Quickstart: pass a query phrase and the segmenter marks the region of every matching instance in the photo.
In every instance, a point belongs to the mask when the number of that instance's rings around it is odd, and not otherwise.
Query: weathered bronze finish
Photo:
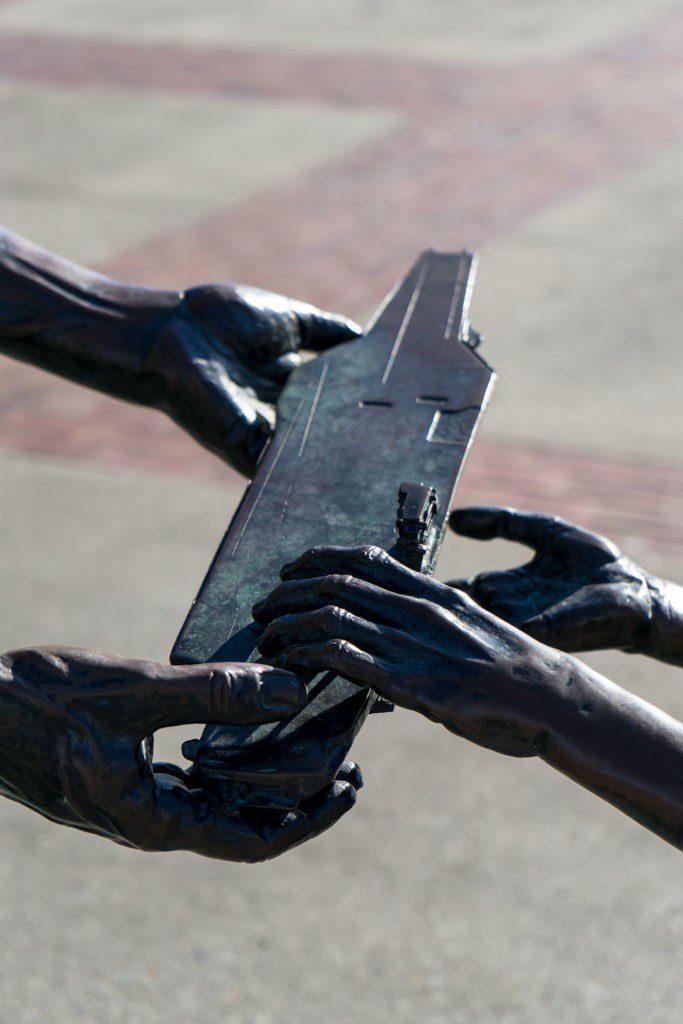
[[[157,408],[169,415],[199,442],[249,477],[275,423],[275,405],[290,372],[302,363],[302,350],[321,351],[358,336],[360,329],[349,320],[273,293],[236,284],[204,284],[184,291],[167,291],[120,284],[48,252],[0,227],[0,352],[126,401]]]
[[[344,763],[329,787],[287,814],[263,816],[248,807],[238,812],[176,765],[152,764],[152,742],[142,740],[161,726],[184,723],[255,724],[285,719],[305,703],[306,690],[296,677],[259,666],[217,664],[176,668],[61,647],[14,651],[0,657],[0,792],[53,820],[144,850],[186,849],[222,859],[250,861],[270,858],[326,829],[352,806],[362,779],[356,766]],[[274,404],[290,371],[301,362],[300,349],[324,349],[355,336],[359,330],[346,320],[270,293],[234,285],[207,285],[180,294],[126,286],[75,266],[0,228],[0,351],[123,399],[163,409],[206,446],[246,473],[251,471],[275,420]]]
[[[460,535],[484,541],[499,537],[532,547],[534,555],[528,563],[504,572],[485,572],[471,579],[454,581],[450,584],[469,594],[479,605],[548,645],[570,652],[604,649],[616,649],[642,654],[683,667],[683,588],[649,573],[623,555],[611,541],[556,517],[504,508],[479,507],[456,510],[450,517],[451,528]]]
[[[537,549],[531,563],[508,572],[484,575],[453,588],[408,569],[378,547],[315,548],[283,568],[283,582],[258,609],[259,620],[267,626],[258,646],[271,663],[297,672],[331,671],[375,690],[392,702],[419,712],[458,735],[503,754],[519,757],[537,756],[683,850],[683,724],[611,682],[554,646],[584,650],[607,646],[647,654],[683,667],[683,588],[650,576],[623,557],[609,541],[558,519],[506,509],[480,508],[457,511],[450,521],[459,534],[485,539],[500,535]],[[497,611],[498,617],[474,601],[465,590]]]
[[[275,585],[282,564],[308,544],[378,543],[425,572],[433,571],[452,494],[493,380],[493,372],[471,348],[467,311],[474,278],[474,258],[470,253],[451,254],[425,252],[380,310],[365,336],[331,351],[293,371],[279,401],[276,434],[232,522],[173,651],[173,662],[257,659],[261,627],[252,620],[252,606]],[[200,742],[185,746],[204,785],[227,783],[226,798],[271,807],[291,807],[331,782],[376,696],[330,673],[310,680],[308,706],[287,723],[250,729],[207,728]]]
[[[430,580],[451,493],[490,383],[491,371],[470,350],[478,339],[465,320],[472,258],[425,254],[379,316],[368,336],[303,365],[301,349],[324,350],[359,333],[349,322],[275,295],[237,286],[204,286],[182,294],[127,287],[68,263],[0,230],[0,351],[125,399],[164,409],[206,446],[249,473],[272,432],[278,398],[279,428],[179,644],[178,657],[212,659],[211,664],[170,667],[62,647],[14,651],[0,657],[0,792],[54,820],[142,850],[185,849],[229,860],[263,860],[326,830],[352,806],[362,781],[356,765],[340,762],[367,710],[396,703],[418,711],[460,736],[507,755],[539,757],[683,849],[683,725],[595,673],[566,652],[613,647],[683,666],[683,588],[652,576],[624,557],[609,541],[553,517],[496,508],[463,509],[450,516],[456,533],[484,540],[500,536],[532,546],[535,556],[524,566],[446,585]],[[150,734],[166,725],[210,721],[192,770],[153,762]],[[240,594],[233,595],[220,567],[240,548]],[[212,660],[226,656],[252,657],[254,645],[275,667]],[[318,546],[287,564],[270,596],[283,557],[315,539]],[[226,621],[216,600],[231,601],[235,620]]]

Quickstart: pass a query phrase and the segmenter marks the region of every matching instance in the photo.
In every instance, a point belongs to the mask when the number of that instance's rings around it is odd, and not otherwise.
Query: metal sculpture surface
[[[250,473],[275,423],[275,404],[281,394],[281,428],[256,477],[280,500],[273,522],[265,522],[239,605],[244,650],[254,642],[271,667],[220,662],[175,668],[65,647],[29,648],[0,655],[0,793],[60,823],[145,850],[186,849],[228,860],[255,861],[270,858],[330,828],[352,805],[362,780],[356,766],[344,762],[330,781],[331,773],[376,694],[417,711],[458,735],[503,754],[539,758],[683,849],[683,724],[598,674],[566,652],[615,647],[683,667],[683,587],[652,575],[623,556],[610,541],[555,517],[501,508],[460,509],[449,522],[460,535],[483,540],[499,536],[529,545],[535,553],[526,565],[446,585],[429,578],[449,499],[490,373],[469,348],[466,316],[471,257],[425,257],[379,317],[368,337],[304,365],[301,350],[326,350],[357,335],[354,324],[301,303],[239,285],[209,285],[178,293],[125,286],[69,263],[0,228],[0,351],[126,400],[163,409],[205,445],[242,470]],[[333,379],[343,367],[340,409],[353,416],[358,434],[348,434],[345,417],[318,450],[290,545],[297,557],[279,571],[282,582],[254,608],[258,626],[250,625],[249,606],[276,581],[282,520],[291,524],[296,469],[308,464]],[[200,721],[226,726],[258,725],[252,750],[242,744],[245,733],[209,729],[192,770],[152,761],[152,743],[141,738],[167,725]],[[225,654],[229,630],[218,608],[197,633],[199,652]],[[324,485],[332,488],[324,521],[333,525],[312,551],[299,555],[323,521],[313,501]],[[437,326],[450,355],[420,360],[421,343]],[[298,678],[322,673],[345,677],[307,689]],[[284,496],[272,488],[288,461],[293,473]],[[260,491],[252,489],[238,518],[241,528]],[[439,266],[453,282],[454,259],[458,266],[451,305]],[[418,428],[420,462],[411,461],[411,430]],[[453,369],[458,364],[456,394],[441,388]],[[227,759],[212,776],[211,747]],[[374,386],[365,359],[379,353]],[[274,785],[263,784],[262,767],[273,768]],[[323,781],[330,782],[307,800],[300,797]],[[332,539],[355,547],[325,546]]]
[[[254,665],[215,664],[177,668],[60,646],[16,650],[0,656],[0,793],[56,821],[135,847],[150,850],[185,849],[228,860],[256,861],[273,857],[327,829],[352,807],[362,779],[355,765],[344,764],[329,788],[287,815],[263,823],[246,808],[236,814],[177,765],[152,763],[152,741],[140,742],[163,725],[195,722],[260,723],[283,719],[304,705],[307,691],[295,676]],[[233,284],[203,285],[184,291],[162,291],[123,284],[75,265],[0,227],[0,352],[126,400],[163,410],[205,446],[245,473],[250,473],[275,421],[275,403],[290,371],[302,361],[301,349],[322,350],[358,335],[359,328],[343,318],[269,292]]]
[[[451,497],[493,380],[493,372],[474,351],[467,316],[475,269],[473,255],[425,252],[386,302],[363,338],[335,349],[293,371],[279,401],[277,431],[235,516],[174,649],[173,662],[244,661],[260,656],[257,647],[262,627],[252,619],[252,607],[277,582],[282,564],[310,545],[372,543],[391,549],[403,562],[422,572],[433,572]],[[234,805],[291,806],[321,789],[333,777],[376,698],[374,693],[328,673],[309,682],[309,705],[289,722],[251,729],[208,727],[200,742],[184,747],[203,783],[224,782],[223,796]]]
[[[373,687],[386,699],[422,714],[459,736],[502,754],[543,760],[679,848],[683,848],[683,724],[610,681],[558,647],[587,649],[616,646],[683,666],[683,588],[651,576],[627,560],[609,541],[555,517],[494,508],[460,510],[451,520],[457,532],[482,539],[503,536],[537,549],[531,563],[506,572],[482,575],[465,583],[465,589],[497,608],[494,616],[462,590],[416,573],[377,547],[317,547],[283,568],[282,582],[257,610],[264,629],[259,647],[271,664],[297,672],[336,671],[360,685]]]

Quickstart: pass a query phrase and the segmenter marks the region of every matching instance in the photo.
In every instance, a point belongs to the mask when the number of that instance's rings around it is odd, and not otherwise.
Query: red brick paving
[[[148,87],[395,108],[403,115],[397,132],[330,164],[259,194],[257,198],[122,254],[101,269],[139,283],[183,286],[195,281],[224,278],[251,281],[362,317],[423,246],[477,246],[507,229],[534,210],[618,171],[675,138],[683,129],[683,77],[679,71],[683,12],[679,6],[670,16],[605,51],[584,58],[523,67],[457,67],[390,59],[294,56],[23,36],[0,37],[0,75],[21,80]],[[637,538],[642,546],[683,555],[683,468],[482,440],[475,447],[459,498],[463,501],[503,502],[555,511],[618,538]],[[0,448],[201,477],[224,478],[227,470],[159,415],[113,402],[26,368],[0,361]]]
[[[164,236],[110,261],[104,269],[140,282],[177,285],[221,277],[255,281],[360,315],[371,306],[386,281],[394,279],[423,246],[476,246],[507,229],[534,210],[618,171],[679,135],[683,127],[683,79],[675,40],[682,40],[683,12],[679,9],[638,35],[620,41],[610,50],[584,58],[523,67],[459,67],[389,59],[305,56],[57,39],[32,36],[0,38],[0,73],[18,79],[151,87],[391,107],[403,114],[403,127],[391,137],[359,149],[351,155],[273,189],[236,208],[214,212],[204,221]]]
[[[643,62],[626,60],[605,65],[590,62],[529,69],[491,69],[487,75],[439,68],[440,76],[452,75],[454,98],[403,111],[405,122],[399,131],[343,158],[262,193],[235,208],[215,212],[188,230],[173,232],[108,262],[104,270],[151,284],[174,284],[223,277],[255,282],[360,316],[372,306],[388,281],[397,278],[419,250],[430,245],[444,248],[475,247],[507,230],[534,211],[605,178],[676,138],[683,130],[683,82],[677,65],[663,62],[655,73]]]
[[[485,429],[472,450],[458,498],[459,504],[482,503],[508,504],[560,514],[623,542],[635,556],[652,550],[683,559],[683,466],[679,464],[652,464],[638,460],[486,439]],[[236,482],[237,476],[220,461],[197,446],[171,422],[158,413],[120,403],[26,367],[0,359],[0,375],[5,383],[0,404],[0,451],[41,455],[178,475],[185,478]]]

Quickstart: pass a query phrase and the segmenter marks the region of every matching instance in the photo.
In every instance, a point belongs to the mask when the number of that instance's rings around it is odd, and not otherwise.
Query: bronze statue
[[[565,652],[609,646],[649,655],[683,667],[683,588],[650,576],[628,560],[608,541],[554,517],[492,507],[455,511],[450,524],[460,534],[485,539],[500,536],[530,545],[537,552],[527,565],[502,573],[488,573],[452,587],[408,569],[378,547],[316,548],[283,568],[281,585],[253,610],[265,628],[259,647],[272,664],[299,672],[334,671],[404,707],[416,710],[458,735],[496,751],[516,757],[538,757],[603,798],[679,848],[683,848],[683,724],[617,686]]]
[[[292,715],[305,704],[306,690],[295,676],[262,666],[225,664],[177,668],[122,659],[69,648],[18,650],[0,657],[0,792],[53,820],[102,835],[129,846],[149,850],[185,849],[230,860],[257,861],[272,857],[326,829],[353,805],[361,780],[357,766],[343,763],[334,781],[312,799],[267,820],[251,808],[231,809],[177,766],[152,764],[152,743],[143,738],[162,726],[196,721],[235,725],[270,722]],[[274,424],[274,404],[292,368],[302,362],[301,350],[321,351],[357,336],[359,329],[349,321],[277,295],[236,285],[206,285],[178,293],[125,286],[63,260],[6,231],[0,231],[0,351],[117,397],[163,410],[206,446],[244,473],[251,473]]]
[[[364,336],[294,370],[279,400],[276,432],[239,507],[188,616],[172,654],[173,662],[258,659],[259,629],[250,612],[256,599],[277,582],[281,565],[309,545],[374,543],[390,548],[397,558],[422,572],[433,573],[454,489],[493,384],[494,373],[474,349],[475,337],[467,319],[477,260],[471,253],[424,252],[380,308]],[[183,747],[204,787],[215,785],[229,802],[270,807],[294,806],[332,781],[369,711],[386,709],[373,692],[328,674],[307,681],[309,699],[304,709],[287,722],[252,729],[209,726],[200,739]]]
[[[605,540],[553,517],[489,508],[454,512],[450,524],[460,534],[485,539],[499,535],[531,545],[536,553],[528,565],[448,586],[406,566],[377,546],[315,548],[284,567],[281,584],[254,607],[260,650],[273,666],[219,662],[181,667],[160,666],[65,648],[18,650],[0,658],[0,791],[52,819],[142,849],[187,849],[223,859],[254,861],[271,857],[329,827],[352,805],[361,782],[357,766],[344,762],[331,783],[292,806],[230,805],[195,772],[152,762],[151,732],[165,725],[199,721],[232,726],[273,722],[299,713],[308,697],[301,678],[328,671],[443,724],[454,733],[510,756],[538,756],[679,847],[683,847],[683,725],[602,677],[566,652],[614,646],[683,666],[683,590],[638,569]],[[265,292],[233,286],[205,286],[182,293],[127,287],[60,260],[7,232],[0,234],[0,351],[124,399],[163,409],[205,445],[245,473],[251,473],[274,427],[275,401],[303,349],[319,351],[356,337],[359,330],[347,321]],[[433,494],[427,485],[414,505],[433,515]],[[410,544],[422,544],[418,528]]]
[[[452,581],[450,585],[470,595],[481,606],[544,643],[568,652],[614,649],[643,654],[683,668],[683,588],[645,572],[606,539],[555,517],[506,509],[482,507],[457,510],[450,516],[450,525],[457,534],[484,541],[499,537],[532,547],[535,555],[528,563],[508,571],[483,573],[471,580]]]

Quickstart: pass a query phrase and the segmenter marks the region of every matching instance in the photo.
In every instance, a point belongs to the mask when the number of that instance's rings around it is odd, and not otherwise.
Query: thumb
[[[258,412],[254,419],[246,428],[243,443],[237,454],[233,453],[231,461],[235,468],[246,476],[251,477],[265,448],[273,435],[273,425],[262,415]]]
[[[267,418],[268,409],[261,403],[259,409],[230,381],[225,380],[223,389],[216,387],[208,387],[203,397],[203,405],[197,404],[197,413],[190,422],[180,422],[198,441],[244,476],[251,477],[265,447],[273,435],[274,419]]]
[[[457,534],[479,540],[488,540],[499,538],[523,544],[536,549],[547,533],[558,521],[552,516],[521,511],[511,507],[483,506],[474,506],[453,510],[449,517],[450,528]]]
[[[555,606],[523,623],[520,628],[534,638],[547,645],[569,652],[604,649],[625,646],[631,634],[631,620],[636,616],[628,607],[628,597],[622,602],[606,586],[586,586]]]

